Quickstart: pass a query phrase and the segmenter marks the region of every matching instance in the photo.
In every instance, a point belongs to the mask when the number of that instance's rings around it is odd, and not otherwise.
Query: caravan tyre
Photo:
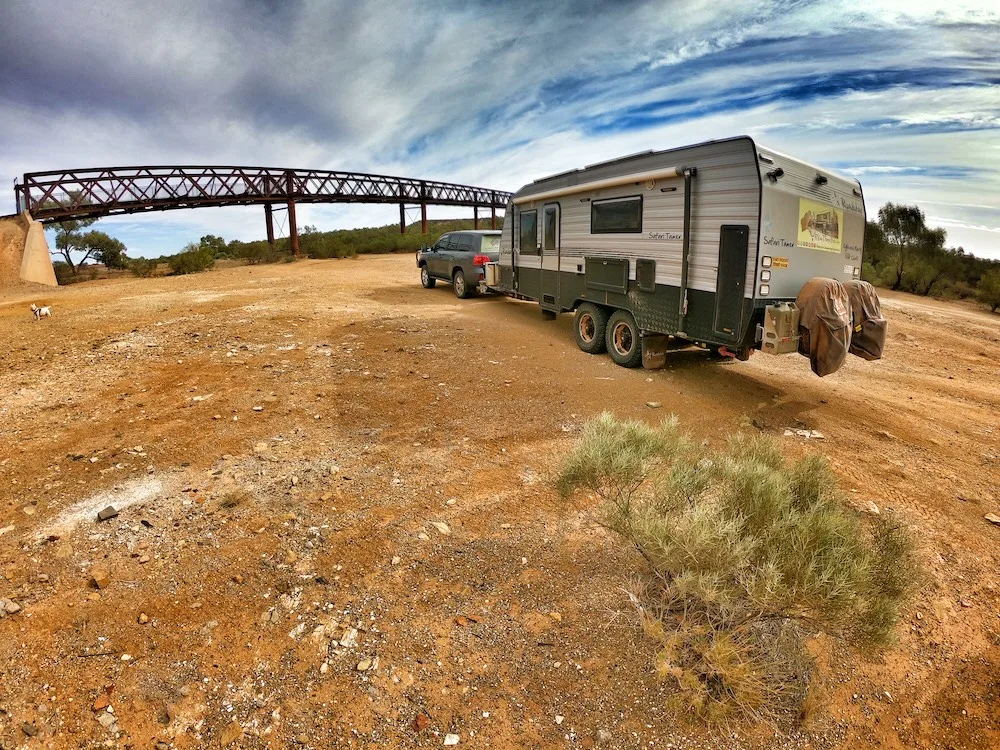
[[[589,354],[600,354],[606,350],[606,331],[608,319],[608,313],[606,309],[590,303],[584,303],[577,309],[574,321],[574,327],[576,343],[581,350]]]
[[[613,360],[620,366],[632,368],[639,366],[642,360],[642,350],[639,330],[631,313],[624,310],[618,310],[613,313],[608,321],[606,332],[606,344],[608,352]]]

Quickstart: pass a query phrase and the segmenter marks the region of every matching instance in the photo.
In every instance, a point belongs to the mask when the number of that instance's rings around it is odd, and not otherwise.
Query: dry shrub
[[[866,517],[846,507],[826,458],[814,454],[789,465],[776,441],[759,435],[733,434],[723,451],[711,451],[683,436],[674,417],[654,428],[641,421],[619,421],[607,413],[590,422],[563,467],[557,485],[564,496],[582,488],[599,496],[598,521],[634,546],[647,564],[632,593],[644,630],[659,646],[655,667],[661,676],[676,680],[684,708],[709,720],[724,720],[735,715],[766,717],[801,711],[813,670],[803,646],[805,634],[823,631],[864,649],[889,644],[901,605],[919,576],[911,538],[900,524],[884,516]]]

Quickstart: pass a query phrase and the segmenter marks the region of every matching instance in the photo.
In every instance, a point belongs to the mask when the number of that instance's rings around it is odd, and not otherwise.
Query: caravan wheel
[[[591,354],[599,354],[605,352],[606,344],[605,340],[608,316],[607,310],[591,303],[583,303],[577,310],[574,321],[575,338],[578,346],[582,351]]]
[[[624,367],[635,368],[641,363],[642,357],[640,334],[632,314],[624,310],[617,310],[611,316],[607,324],[606,337],[607,349],[612,359],[618,364]]]

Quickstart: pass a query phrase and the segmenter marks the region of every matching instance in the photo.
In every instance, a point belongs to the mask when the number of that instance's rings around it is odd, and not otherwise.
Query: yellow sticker
[[[772,257],[771,264],[772,268],[787,268],[789,263],[788,258],[782,257]]]
[[[799,229],[797,241],[798,246],[830,252],[840,253],[842,249],[842,239],[843,211],[824,204],[819,203],[800,197],[799,206]]]

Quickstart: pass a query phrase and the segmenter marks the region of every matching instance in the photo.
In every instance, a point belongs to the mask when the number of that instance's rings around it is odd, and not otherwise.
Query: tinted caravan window
[[[592,202],[591,234],[614,233],[636,233],[641,232],[642,224],[642,196],[631,197]]]
[[[520,217],[520,252],[524,255],[538,255],[537,242],[537,211],[533,210],[526,212],[521,212]]]

